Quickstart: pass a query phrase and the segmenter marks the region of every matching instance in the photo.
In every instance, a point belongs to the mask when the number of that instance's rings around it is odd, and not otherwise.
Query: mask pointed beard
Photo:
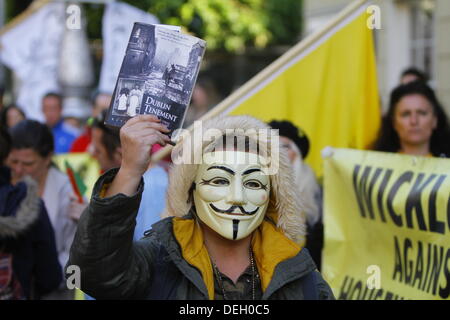
[[[233,220],[233,240],[236,240],[238,233],[239,220]]]

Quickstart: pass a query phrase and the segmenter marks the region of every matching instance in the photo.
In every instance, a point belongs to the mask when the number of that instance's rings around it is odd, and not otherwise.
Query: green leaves
[[[124,0],[129,4],[156,15],[160,19],[161,23],[182,26],[184,30],[204,39],[207,41],[208,51],[222,50],[233,53],[241,52],[248,47],[263,48],[270,45],[288,45],[296,43],[300,37],[302,23],[301,14],[302,0],[139,0]],[[101,18],[104,7],[96,5],[86,5],[88,20],[88,30],[90,38],[101,37]]]
[[[127,2],[136,6],[139,2],[139,7],[157,16],[162,23],[180,25],[193,34],[206,40],[208,44],[208,50],[223,50],[231,52],[243,51],[247,47],[263,48],[269,45],[295,43],[300,35],[301,27],[301,0],[188,0],[184,1],[178,0],[143,0],[138,2],[129,0]]]

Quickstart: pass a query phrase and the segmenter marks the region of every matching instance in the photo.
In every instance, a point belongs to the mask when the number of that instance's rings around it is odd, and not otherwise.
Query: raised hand
[[[141,178],[149,166],[151,158],[150,152],[153,145],[157,143],[163,146],[170,142],[170,138],[166,135],[169,131],[165,126],[161,124],[159,119],[155,116],[151,115],[142,115],[131,118],[121,129],[120,134],[122,153],[122,160],[120,169],[106,193],[106,197],[121,193],[129,196],[135,193],[139,184]]]

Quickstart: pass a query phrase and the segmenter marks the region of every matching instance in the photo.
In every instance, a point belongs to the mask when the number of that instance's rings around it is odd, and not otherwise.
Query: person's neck
[[[61,118],[53,124],[54,125],[49,127],[54,128],[62,126],[64,124],[64,120],[65,119]]]
[[[202,224],[202,228],[204,239],[204,243],[213,262],[221,272],[229,277],[235,283],[241,274],[243,273],[250,263],[250,257],[251,235],[248,236],[240,240],[230,240],[223,237],[204,224]]]
[[[418,145],[414,145],[402,144],[401,147],[400,152],[404,154],[419,156],[428,156],[430,153],[429,143],[425,143],[423,144]]]

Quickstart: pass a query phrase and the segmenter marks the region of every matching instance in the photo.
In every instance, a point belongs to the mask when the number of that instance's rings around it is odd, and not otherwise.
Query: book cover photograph
[[[206,42],[196,37],[184,34],[169,26],[135,23],[132,31],[119,74],[110,107],[105,122],[107,126],[120,127],[130,118],[141,114],[149,114],[157,116],[171,131],[168,135],[172,138],[173,131],[182,127],[205,50]]]

